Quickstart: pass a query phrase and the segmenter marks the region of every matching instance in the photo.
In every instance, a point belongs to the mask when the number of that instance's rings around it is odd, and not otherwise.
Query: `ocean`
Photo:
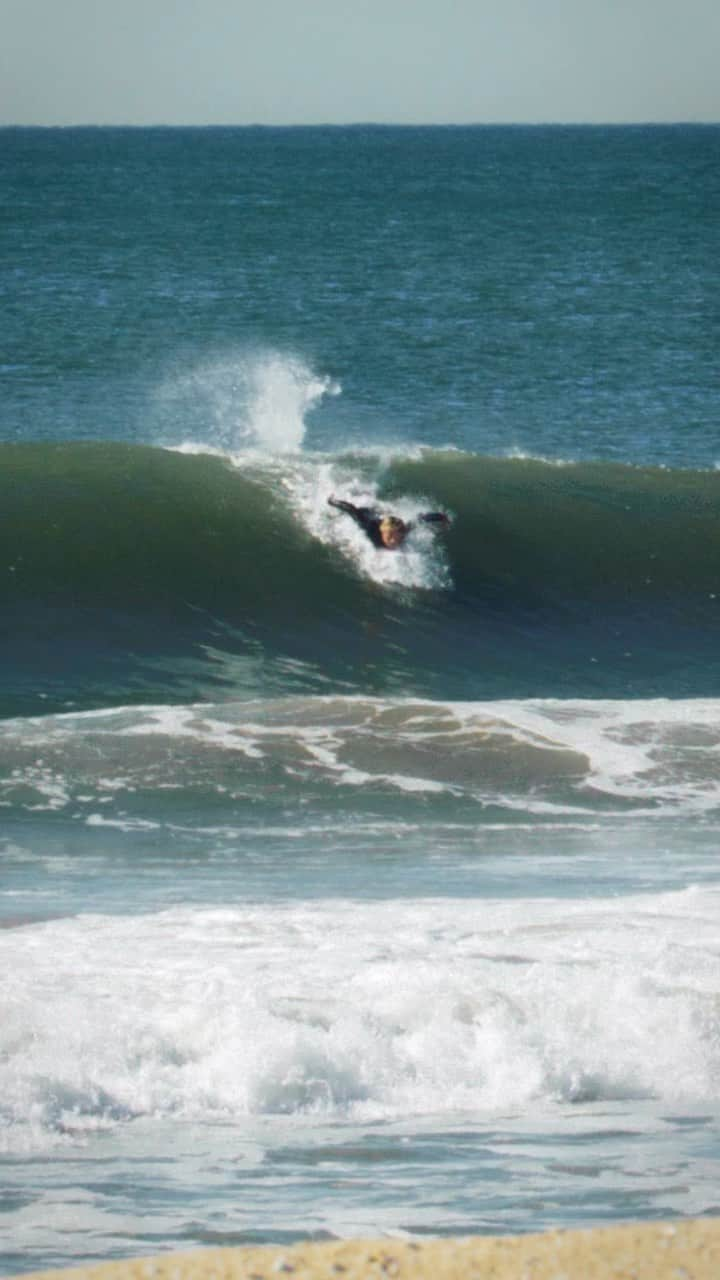
[[[0,129],[0,1269],[2,1274],[200,1246],[357,1236],[497,1233],[720,1213],[720,127]],[[377,551],[331,495],[417,521],[401,551]],[[448,513],[449,528],[416,523],[427,509]]]

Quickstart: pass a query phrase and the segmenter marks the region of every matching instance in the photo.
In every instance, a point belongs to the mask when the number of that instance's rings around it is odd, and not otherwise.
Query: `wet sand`
[[[463,1238],[455,1240],[401,1241],[349,1240],[318,1244],[303,1243],[290,1248],[262,1247],[205,1250],[92,1265],[67,1270],[35,1272],[23,1280],[72,1278],[76,1280],[271,1280],[371,1280],[389,1277],[408,1280],[720,1280],[720,1217],[669,1223],[647,1223],[578,1231],[556,1231],[538,1235]]]

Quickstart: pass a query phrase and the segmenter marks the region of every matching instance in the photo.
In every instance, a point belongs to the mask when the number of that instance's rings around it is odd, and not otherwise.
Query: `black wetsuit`
[[[328,501],[330,505],[350,515],[365,533],[376,548],[384,550],[394,549],[387,546],[383,540],[379,527],[384,516],[373,508],[356,506],[348,501],[340,500],[330,497]],[[441,512],[430,512],[421,514],[416,518],[423,523],[449,523],[448,516]],[[401,521],[403,539],[412,528],[412,523]]]

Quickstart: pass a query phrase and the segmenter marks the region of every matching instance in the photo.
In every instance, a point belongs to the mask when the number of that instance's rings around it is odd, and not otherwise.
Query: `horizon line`
[[[192,129],[201,130],[224,129],[270,130],[331,129],[439,129],[587,128],[616,129],[631,128],[680,128],[685,127],[712,128],[720,126],[720,118],[713,120],[685,118],[681,119],[643,119],[622,121],[602,120],[549,120],[535,121],[520,120],[476,121],[383,121],[365,120],[345,121],[271,122],[255,121],[243,122],[181,122],[147,121],[142,123],[123,121],[79,121],[55,123],[0,121],[0,129],[44,129],[49,130],[100,129]]]

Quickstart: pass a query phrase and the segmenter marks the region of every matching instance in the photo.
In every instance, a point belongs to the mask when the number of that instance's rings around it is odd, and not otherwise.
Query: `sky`
[[[297,124],[367,122],[406,123],[591,123],[720,121],[720,0],[0,0],[0,124]]]

